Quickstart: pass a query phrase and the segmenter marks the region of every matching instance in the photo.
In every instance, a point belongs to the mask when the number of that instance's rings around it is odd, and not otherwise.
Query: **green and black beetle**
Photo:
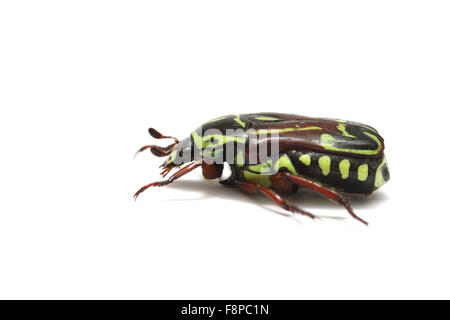
[[[369,195],[389,180],[389,172],[384,153],[384,140],[374,128],[359,123],[341,120],[322,118],[313,118],[291,114],[271,113],[249,114],[229,115],[209,121],[191,133],[189,137],[181,141],[173,137],[165,136],[152,128],[148,129],[150,134],[155,139],[170,138],[175,142],[165,147],[151,145],[143,146],[138,152],[150,149],[153,154],[160,157],[168,156],[167,160],[162,164],[163,170],[161,174],[164,178],[172,168],[187,164],[168,179],[148,184],[136,192],[135,198],[149,187],[167,185],[189,172],[201,166],[204,177],[208,179],[221,178],[224,164],[229,163],[231,170],[231,176],[220,183],[236,187],[242,191],[266,196],[288,211],[299,213],[315,218],[313,214],[291,204],[280,196],[277,192],[285,193],[296,192],[300,186],[310,189],[333,201],[343,205],[352,216],[362,222],[368,224],[356,215],[344,195]],[[265,154],[260,152],[265,149]]]

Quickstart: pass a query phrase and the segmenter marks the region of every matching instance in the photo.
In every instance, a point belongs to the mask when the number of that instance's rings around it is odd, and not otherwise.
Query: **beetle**
[[[376,129],[370,126],[356,122],[325,118],[315,118],[291,114],[275,113],[257,113],[228,115],[211,120],[191,132],[190,136],[181,141],[174,137],[164,135],[152,128],[147,131],[155,139],[171,138],[174,142],[165,147],[154,145],[145,145],[136,152],[138,153],[148,149],[157,157],[168,157],[161,166],[163,170],[160,174],[164,177],[173,169],[185,165],[167,179],[145,185],[135,193],[134,200],[147,188],[167,185],[200,166],[205,179],[221,178],[225,162],[230,166],[231,175],[219,183],[236,188],[246,193],[263,195],[284,209],[293,213],[299,213],[315,219],[315,215],[292,204],[282,197],[279,193],[295,193],[300,187],[311,190],[345,207],[352,217],[367,225],[367,222],[355,214],[348,200],[348,196],[357,195],[369,195],[388,181],[390,174],[384,152],[384,141]],[[265,147],[266,155],[261,157],[262,148]],[[223,160],[225,153],[228,157]]]

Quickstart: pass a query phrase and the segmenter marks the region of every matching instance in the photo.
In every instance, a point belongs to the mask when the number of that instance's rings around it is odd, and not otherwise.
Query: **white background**
[[[448,113],[450,100],[450,7],[447,1],[237,1],[2,1],[0,8],[0,132],[1,136],[0,199],[0,298],[289,298],[450,298],[450,242]],[[309,193],[297,194],[293,202],[319,215],[343,217],[315,222],[303,217],[291,217],[265,199],[245,195],[214,182],[205,182],[197,171],[169,187],[149,190],[134,203],[132,195],[142,185],[158,179],[160,160],[147,152],[132,160],[136,149],[153,141],[146,131],[151,125],[166,134],[184,138],[198,125],[223,114],[271,111],[340,118],[367,123],[377,128],[385,139],[392,180],[369,199],[354,201],[355,212],[370,222],[369,228],[351,219],[341,207]]]

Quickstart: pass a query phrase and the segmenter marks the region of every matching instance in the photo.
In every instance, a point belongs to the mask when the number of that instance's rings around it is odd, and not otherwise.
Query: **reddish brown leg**
[[[283,172],[276,174],[282,176],[289,181],[312,190],[333,201],[344,206],[352,217],[368,226],[367,222],[356,215],[351,207],[349,202],[339,193],[327,187],[315,182],[302,177],[293,175],[287,172]]]
[[[276,175],[274,175],[270,177],[270,188],[276,191],[276,192],[280,192],[283,194],[293,194],[298,191],[299,186],[289,181],[282,176]]]
[[[168,166],[162,169],[164,170],[160,173],[163,178],[165,178],[165,176],[175,167],[173,166]],[[162,164],[160,167],[160,168],[164,166],[166,164]]]
[[[284,199],[272,190],[263,186],[255,184],[248,182],[238,181],[234,181],[236,187],[243,192],[251,194],[255,194],[257,193],[262,195],[274,201],[278,205],[284,209],[293,213],[299,213],[307,216],[313,219],[318,218],[309,212],[289,203],[288,201]]]
[[[221,177],[222,175],[224,165],[222,164],[211,164],[203,163],[202,166],[202,173],[205,179],[216,179]]]
[[[193,162],[186,166],[181,169],[172,175],[169,179],[161,181],[151,183],[146,185],[141,188],[135,193],[134,197],[135,201],[136,199],[139,195],[141,193],[147,189],[154,186],[158,186],[158,187],[167,185],[171,183],[175,180],[190,172],[198,167],[202,165],[202,160],[198,160],[200,161]]]

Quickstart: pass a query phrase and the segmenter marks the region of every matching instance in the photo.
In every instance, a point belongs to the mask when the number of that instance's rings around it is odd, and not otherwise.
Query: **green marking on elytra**
[[[368,164],[363,164],[358,167],[358,180],[361,181],[365,181],[367,179],[368,175]]]
[[[326,149],[333,149],[334,147],[335,140],[333,136],[329,134],[322,134],[321,137],[321,146],[325,148]]]
[[[245,163],[245,161],[243,151],[238,151],[236,155],[235,160],[237,166],[242,167]]]
[[[254,172],[258,173],[262,175],[272,175],[278,172],[280,168],[284,168],[288,169],[289,172],[295,175],[298,175],[296,170],[290,159],[288,155],[283,155],[274,163],[273,164],[271,159],[266,162],[254,165],[249,165],[248,169]]]
[[[374,154],[378,154],[381,149],[382,145],[381,141],[378,138],[378,137],[370,133],[366,132],[363,133],[365,134],[371,138],[376,142],[378,146],[377,145],[377,149],[376,149]]]
[[[326,176],[330,173],[331,165],[331,158],[328,156],[321,156],[318,161],[320,167],[322,171],[322,174]]]
[[[293,128],[273,129],[259,129],[252,132],[256,132],[256,134],[262,134],[281,133],[299,131],[318,130],[322,130],[322,128],[315,126],[307,126],[309,127],[305,127],[299,128],[297,127]],[[253,133],[251,132],[253,131],[249,131],[249,134]]]
[[[349,177],[350,161],[347,159],[343,159],[345,160],[340,161],[339,165],[339,169],[341,174],[341,178],[345,180],[346,179]]]
[[[198,149],[202,149],[203,147],[203,140],[201,136],[195,131],[194,130],[191,134],[191,136],[193,140],[195,145]]]
[[[374,128],[370,126],[366,125],[362,125],[363,127],[372,131],[376,133],[378,133],[378,131]]]
[[[254,172],[256,172],[262,174],[270,174],[274,172],[275,171],[271,170],[272,166],[272,160],[268,160],[267,162],[262,163],[248,166],[248,169]]]
[[[342,132],[343,136],[352,138],[356,138],[356,137],[348,133],[346,129],[346,125],[344,124],[339,124],[338,126],[337,124],[337,129]]]
[[[276,171],[278,172],[279,168],[287,168],[291,174],[298,175],[290,159],[287,155],[283,155],[283,156],[279,158],[277,162],[275,164]]]
[[[211,135],[201,136],[195,131],[194,130],[191,134],[191,135],[193,139],[194,143],[198,149],[202,149],[208,146],[209,147],[214,147],[218,146],[223,145],[229,142],[246,143],[246,138],[242,137],[235,136],[231,136],[216,134]],[[211,141],[212,140],[216,143],[212,143]]]
[[[382,147],[382,145],[379,139],[374,135],[368,132],[364,132],[364,134],[368,136],[377,143],[377,147],[375,150],[355,149],[347,149],[339,148],[335,147],[335,139],[329,134],[322,134],[321,137],[321,145],[324,149],[333,151],[337,151],[341,152],[358,154],[367,155],[377,155],[380,151]]]
[[[247,168],[250,170],[243,170],[245,180],[268,187],[270,187],[270,177],[280,170],[280,168],[287,168],[291,174],[298,175],[290,159],[287,155],[282,155],[276,162],[272,164],[272,160],[268,160],[267,162],[255,165],[252,165]]]
[[[239,124],[243,127],[245,128],[245,123],[240,119],[240,115],[238,113],[235,118],[233,120]]]
[[[270,187],[271,181],[270,183],[270,179],[271,175],[266,175],[250,172],[252,171],[244,170],[243,172],[245,180],[253,183],[261,185],[266,187]]]
[[[299,159],[304,165],[309,166],[310,166],[311,162],[311,157],[309,155],[305,154],[299,157]]]
[[[376,129],[370,126],[358,123],[353,123],[356,125],[358,125],[370,130],[371,131],[376,132],[374,133],[378,133]],[[348,123],[350,122],[351,125],[351,122],[349,121],[340,119],[336,119],[337,122],[342,123]]]
[[[375,178],[375,187],[378,188],[385,184],[386,182],[383,177],[382,170],[384,163],[387,167],[387,163],[386,158],[383,158],[382,162],[380,164],[377,168]]]
[[[223,152],[223,149],[213,149],[209,150],[207,149],[200,152],[200,154],[204,157],[211,159],[215,158],[216,157]]]
[[[267,121],[277,121],[281,119],[275,117],[259,116],[260,117],[255,117],[256,120]]]
[[[226,116],[222,116],[224,117],[220,117],[209,121],[206,123],[211,123],[219,121],[228,118]]]
[[[315,130],[322,130],[322,128],[317,126],[307,126],[309,127],[297,128],[293,131],[300,131]]]

